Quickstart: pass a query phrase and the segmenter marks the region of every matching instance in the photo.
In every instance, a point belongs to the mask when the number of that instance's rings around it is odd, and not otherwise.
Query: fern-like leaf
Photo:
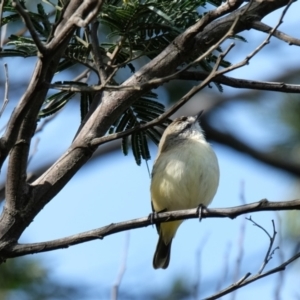
[[[64,107],[67,102],[73,97],[75,93],[73,92],[67,92],[63,91],[65,92],[60,92],[53,95],[47,99],[48,105],[40,111],[38,115],[38,119],[40,119],[51,115],[57,112]]]
[[[133,133],[131,137],[131,141],[133,154],[137,165],[141,166],[141,151],[140,146],[141,142],[140,140],[141,138],[139,133]]]

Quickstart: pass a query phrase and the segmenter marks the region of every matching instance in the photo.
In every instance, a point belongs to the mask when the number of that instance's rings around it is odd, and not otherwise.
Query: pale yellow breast
[[[212,200],[216,192],[219,180],[219,171],[217,159],[209,144],[204,141],[202,142],[191,140],[191,141],[183,143],[164,153],[160,154],[155,163],[153,169],[153,175],[151,185],[151,196],[154,209],[157,212],[165,210],[169,211],[174,210],[188,209],[196,207],[200,204],[207,206]]]

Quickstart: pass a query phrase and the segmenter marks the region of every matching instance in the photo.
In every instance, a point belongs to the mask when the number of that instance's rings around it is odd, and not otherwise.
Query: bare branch
[[[98,229],[92,230],[64,238],[41,243],[25,244],[16,244],[5,250],[5,258],[11,258],[31,254],[66,248],[75,245],[94,240],[103,238],[112,234],[132,229],[140,228],[151,225],[163,222],[168,222],[176,220],[182,220],[186,219],[199,218],[199,213],[198,208],[194,209],[159,213],[152,218],[146,217],[118,223],[113,223]],[[229,218],[233,219],[241,215],[249,213],[265,211],[278,211],[295,209],[300,210],[300,199],[288,201],[277,202],[273,202],[263,199],[262,201],[234,207],[214,209],[215,208],[203,208],[202,214],[202,218]]]
[[[27,133],[31,137],[25,138],[21,138],[27,142],[31,138],[37,115],[47,93],[48,89],[43,82],[50,82],[55,72],[55,67],[58,63],[65,48],[75,29],[74,25],[71,30],[68,31],[68,36],[64,36],[64,41],[59,41],[54,37],[47,47],[47,51],[43,53],[43,56],[38,59],[34,72],[27,90],[19,102],[12,115],[7,126],[6,131],[0,142],[0,167],[2,165],[12,147],[15,143],[18,136],[23,136],[26,132],[24,134],[20,134],[20,127],[23,122],[22,128],[26,129]],[[72,1],[72,3],[67,6],[76,10],[76,2],[79,6],[81,1]],[[57,48],[53,47],[57,44]],[[68,9],[66,12],[70,13]],[[65,16],[66,19],[69,16]]]
[[[270,241],[268,249],[261,267],[260,268],[258,272],[258,274],[261,274],[265,268],[268,263],[272,258],[273,253],[278,249],[277,247],[273,249],[273,245],[277,234],[275,227],[274,219],[273,221],[272,219],[273,232],[272,237],[266,229],[254,221],[251,217],[247,218],[246,219],[252,222],[254,226],[258,227],[259,228],[269,237]]]
[[[245,59],[240,62],[223,69],[224,70],[219,71],[219,74],[223,74],[241,67],[242,66],[249,64],[249,61],[260,51],[268,44],[270,43],[270,40],[273,35],[278,28],[283,22],[284,17],[286,13],[294,1],[292,0],[290,0],[286,6],[285,7],[279,19],[277,24],[270,32],[265,40],[253,51],[248,55],[245,58]]]
[[[0,26],[0,51],[2,51],[2,48],[4,44],[5,33],[4,35],[2,31],[4,27],[6,32],[6,27],[2,26]],[[0,24],[2,24],[2,18],[4,3],[4,1],[1,1],[0,4]]]
[[[278,30],[275,30],[273,34],[274,37],[276,37],[281,40],[286,42],[290,45],[295,45],[300,46],[300,39],[295,38],[288,35]],[[269,33],[272,31],[272,27],[260,21],[255,21],[251,23],[251,27],[254,29],[267,33]]]
[[[96,21],[91,25],[91,30],[88,29],[89,36],[91,41],[93,52],[92,50],[93,56],[94,64],[96,67],[98,79],[98,83],[100,83],[103,85],[110,81],[111,77],[107,78],[107,74],[105,70],[105,69],[101,52],[100,52],[98,36],[98,29],[99,23],[100,22]],[[89,110],[82,121],[81,122],[77,131],[74,138],[78,137],[77,136],[88,120],[97,108],[101,101],[103,91],[99,91],[94,94],[93,100],[90,106],[89,105]]]
[[[33,218],[28,215],[25,219],[21,214],[25,213],[24,208],[25,202],[28,209],[27,213],[31,212],[34,214],[35,209],[31,210],[28,206],[28,202],[36,200],[37,197],[30,196],[31,188],[27,181],[26,171],[31,140],[35,130],[37,117],[48,91],[48,87],[43,83],[51,82],[62,54],[67,46],[70,39],[73,33],[76,28],[71,18],[69,19],[67,14],[78,12],[84,15],[89,14],[91,10],[95,11],[103,1],[96,1],[96,7],[94,1],[85,1],[76,0],[68,2],[67,8],[64,13],[61,22],[65,22],[64,30],[60,31],[65,33],[62,40],[58,40],[59,34],[53,37],[49,44],[45,46],[47,51],[43,52],[43,56],[38,57],[37,63],[27,90],[12,113],[4,134],[0,141],[0,167],[10,152],[5,193],[6,202],[0,218],[1,223],[7,225],[0,227],[0,234],[3,242],[0,248],[5,247],[8,240],[18,239],[25,227],[27,227],[26,222],[31,222]],[[88,153],[85,157],[85,161],[91,156],[92,152],[88,149]],[[90,11],[86,12],[87,8],[87,3],[91,3]],[[64,27],[62,23],[59,23],[56,29]],[[9,233],[8,227],[16,228]],[[66,24],[70,20],[70,25]],[[49,194],[50,198],[54,197]]]
[[[5,80],[5,85],[4,100],[2,106],[0,110],[0,119],[9,101],[8,95],[9,85],[8,68],[7,64],[5,62],[4,66]]]
[[[79,81],[83,80],[81,81],[86,82],[89,77],[89,76],[91,72],[92,71],[88,68],[86,68],[83,72],[74,78],[73,81]]]
[[[18,0],[13,0],[12,3],[12,4],[21,16],[22,17],[25,24],[28,29],[33,40],[38,50],[41,54],[45,53],[46,49],[46,48],[41,41],[38,36],[31,21],[28,11],[24,10],[22,6],[19,2]]]
[[[218,74],[217,69],[219,66],[223,57],[226,55],[233,46],[233,44],[231,44],[224,53],[221,53],[213,69],[209,75],[198,85],[193,87],[189,92],[178,101],[169,109],[164,113],[157,118],[145,124],[139,125],[131,129],[125,131],[112,134],[111,135],[93,139],[90,144],[92,146],[98,146],[107,142],[127,136],[135,132],[141,131],[157,125],[164,121],[164,120],[170,116],[175,112],[187,102],[198,92],[202,89]],[[168,79],[174,75],[171,75],[164,78],[156,79],[153,80],[148,83],[142,85],[151,85],[166,80],[170,80]],[[211,47],[205,54],[201,55],[201,59],[205,57],[215,49],[215,47]],[[224,39],[230,35],[233,27],[231,27]],[[222,38],[217,45],[219,46],[223,40]]]
[[[286,275],[282,272],[281,271],[278,275],[277,283],[275,283],[274,296],[274,300],[279,300],[281,299],[281,295],[284,284],[284,275]],[[277,222],[279,224],[278,229],[278,238],[277,236],[278,241],[278,245],[282,245],[282,222],[281,217],[279,212],[276,212]],[[284,251],[280,248],[278,252],[279,254],[279,258],[280,264],[283,264],[285,259],[284,256]]]
[[[235,44],[231,44],[225,52],[220,54],[214,67],[210,74],[203,80],[201,84],[192,88],[188,93],[177,102],[166,112],[154,120],[143,125],[138,126],[132,129],[127,130],[123,132],[112,134],[111,135],[99,138],[95,138],[90,144],[92,146],[100,145],[109,141],[124,137],[136,132],[149,128],[158,124],[170,116],[182,106],[193,96],[202,89],[217,76],[223,74],[241,67],[249,63],[249,62],[264,46],[268,44],[271,37],[274,32],[278,28],[282,21],[288,9],[293,2],[294,1],[290,0],[288,5],[285,7],[277,24],[269,34],[267,38],[251,53],[242,61],[240,62],[218,71],[217,70],[223,57],[227,54],[234,45]],[[226,34],[214,45],[209,48],[206,52],[193,62],[177,72],[171,75],[161,78],[152,80],[139,86],[140,89],[144,89],[145,86],[160,85],[164,82],[168,81],[175,78],[182,72],[185,71],[197,62],[201,61],[205,57],[218,47],[225,40],[232,35],[236,25],[240,17],[247,11],[248,6],[245,11],[243,11],[241,15],[238,15],[234,21]]]
[[[300,257],[300,252],[299,252],[288,260],[276,267],[264,273],[260,274],[259,273],[250,277],[251,273],[248,273],[239,281],[235,283],[223,290],[217,293],[210,297],[204,299],[207,300],[212,300],[217,299],[238,289],[260,279],[279,272],[284,271],[287,266],[296,260]]]
[[[39,125],[35,131],[35,135],[36,134],[40,132],[42,132],[46,125],[54,119],[58,114],[58,113],[59,112],[55,113],[48,117],[44,119],[42,123]]]
[[[234,29],[240,17],[239,15],[234,21],[228,31],[218,42],[213,45],[199,57],[181,69],[174,73],[160,78],[156,78],[144,83],[136,85],[130,86],[111,86],[102,83],[101,85],[89,87],[85,86],[78,86],[62,84],[49,84],[49,87],[72,92],[96,91],[109,90],[130,90],[137,91],[148,90],[154,88],[172,80],[178,78],[179,75],[204,59],[220,46],[226,39],[232,36],[234,32]],[[213,79],[216,75],[215,74],[222,60],[228,53],[232,48],[235,44],[231,44],[224,53],[220,54],[216,62],[212,71],[208,75],[206,79],[212,77]],[[177,108],[177,109],[190,99],[189,98]],[[200,89],[195,91],[198,92],[203,86],[199,85]]]
[[[212,82],[223,84],[227,86],[238,88],[246,89],[264,90],[269,91],[273,91],[287,93],[300,93],[300,84],[289,84],[282,82],[270,82],[251,80],[236,78],[231,77],[223,75],[219,75],[212,79]],[[190,80],[203,80],[207,77],[208,73],[200,71],[185,71],[178,75],[177,79]]]
[[[153,79],[153,78],[165,76],[173,73],[177,66],[181,64],[185,59],[186,55],[190,52],[194,45],[194,39],[197,34],[204,29],[206,25],[221,16],[233,10],[244,1],[234,1],[234,6],[232,6],[228,3],[223,4],[216,9],[207,13],[199,22],[192,26],[179,36],[163,51],[154,59],[142,68],[122,84],[122,86],[137,86],[137,83],[146,83]],[[95,116],[89,120],[79,136],[79,137],[90,135],[96,132],[98,137],[104,135],[108,129],[110,125],[102,120],[108,114],[104,110],[104,105],[108,110],[114,108],[109,115],[112,120],[116,120],[140,95],[146,92],[153,87],[148,85],[148,89],[144,86],[145,89],[141,91],[136,91],[130,90],[108,93],[104,98],[101,106],[101,110],[95,112]],[[206,45],[206,49],[219,40],[219,39]],[[230,24],[225,32],[231,27],[232,23]],[[119,107],[123,108],[120,110],[116,109]]]

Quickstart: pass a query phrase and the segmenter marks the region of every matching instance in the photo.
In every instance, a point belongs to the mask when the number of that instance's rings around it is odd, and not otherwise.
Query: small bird
[[[219,182],[219,168],[217,158],[209,143],[205,139],[203,131],[200,125],[200,118],[202,111],[195,116],[183,116],[176,119],[167,127],[163,134],[158,147],[158,153],[153,167],[150,191],[152,208],[154,212],[163,212],[195,208],[201,206],[208,206],[211,202],[217,190]],[[172,221],[159,224],[157,227],[159,238],[153,260],[153,265],[154,269],[162,268],[166,269],[169,265],[172,240],[176,232],[182,221]]]

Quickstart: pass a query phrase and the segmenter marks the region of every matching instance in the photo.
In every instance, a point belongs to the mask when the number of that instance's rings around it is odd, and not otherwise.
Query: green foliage
[[[110,130],[110,133],[117,132],[121,132],[133,128],[151,121],[155,119],[161,115],[165,111],[164,105],[152,99],[158,97],[153,93],[148,93],[135,102],[121,117]],[[131,143],[134,157],[138,165],[142,164],[141,163],[141,159],[147,160],[151,159],[148,144],[147,137],[151,139],[155,144],[158,144],[161,134],[158,130],[153,127],[143,131],[135,133],[131,135]],[[122,148],[124,155],[128,154],[129,137],[122,138]],[[158,126],[164,130],[168,125],[172,121],[168,119],[158,125]]]
[[[206,11],[205,5],[209,3],[216,6],[221,4],[220,0],[209,1],[203,0],[147,0],[143,1],[135,0],[107,0],[103,5],[98,17],[102,29],[105,33],[105,37],[101,37],[97,50],[102,57],[104,64],[113,57],[110,66],[105,65],[108,76],[116,68],[127,67],[131,72],[135,71],[135,61],[143,57],[150,59],[154,58],[173,41],[176,37],[198,21]],[[67,72],[71,67],[82,67],[87,68],[98,77],[99,84],[100,78],[91,43],[90,27],[76,29],[58,66],[57,73]],[[131,107],[117,120],[108,133],[123,131],[148,122],[156,118],[164,112],[164,106],[157,101],[152,99],[155,95],[150,93],[136,100],[135,104]],[[51,41],[54,30],[64,8],[66,1],[60,1],[56,3],[49,1],[45,1],[38,3],[35,11],[30,11],[27,6],[28,2],[20,1],[22,7],[27,11],[33,27],[43,44]],[[38,119],[50,116],[63,108],[70,99],[79,94],[81,121],[86,116],[93,98],[93,93],[61,91],[48,96],[39,114]],[[130,141],[137,164],[141,164],[141,159],[148,160],[150,156],[148,148],[148,138],[157,144],[162,133],[153,127],[143,132],[135,133],[130,137],[123,138],[122,147],[125,156],[128,152]],[[38,55],[38,50],[31,36],[27,34],[11,34],[0,53],[0,57],[15,56],[27,57]],[[20,16],[11,1],[5,1],[2,18],[1,25],[16,26],[23,24]],[[211,71],[216,59],[216,55],[212,54],[193,67]],[[66,84],[77,86],[83,84],[77,81],[70,81]],[[120,85],[114,75],[109,84]],[[163,129],[169,124],[168,120],[158,126]],[[197,56],[191,55],[186,63],[193,61]],[[228,66],[229,62],[223,61],[222,66]],[[222,92],[222,88],[218,83],[217,88]],[[83,85],[93,84],[89,82]]]
[[[3,300],[15,299],[30,300],[37,300],[42,299],[46,300],[61,299],[86,299],[87,294],[87,288],[81,284],[73,285],[52,279],[50,276],[50,270],[44,266],[38,261],[34,259],[20,258],[16,258],[8,261],[0,266],[0,298]]]
[[[81,95],[80,102],[81,120],[82,121],[83,121],[89,110],[91,104],[93,100],[93,95],[90,93],[82,92]]]
[[[10,40],[7,44],[7,46],[14,46],[14,49],[4,49],[7,51],[4,51],[10,53],[8,52],[14,51],[15,54],[19,54],[18,56],[28,57],[37,55],[37,51],[36,46],[32,39],[30,38],[25,37],[21,36],[12,35],[10,36]]]
[[[133,61],[135,54],[146,56],[152,59],[166,47],[181,33],[187,28],[197,22],[202,16],[198,11],[200,7],[204,7],[207,1],[201,0],[193,1],[189,0],[171,1],[166,0],[160,1],[155,1],[128,1],[127,5],[120,6],[118,1],[107,1],[100,15],[100,21],[109,27],[110,31],[108,35],[109,38],[118,37],[122,42],[122,50],[119,54],[118,61],[120,63],[128,60]],[[109,48],[112,53],[117,45],[117,43],[106,44]],[[207,68],[208,61],[203,61],[199,65]],[[221,1],[210,1],[215,5],[219,5]],[[190,56],[191,61],[197,57]]]
[[[74,96],[74,92],[64,92],[64,91],[55,94],[49,97],[46,102],[46,107],[41,110],[39,114],[39,119],[42,118],[47,117],[57,112],[63,107],[64,107],[67,102]]]
[[[63,91],[56,93],[47,98],[45,102],[43,107],[39,113],[38,118],[38,120],[42,118],[50,116],[55,113],[56,113],[66,105],[69,101],[71,99],[76,95],[76,93],[71,91]],[[84,120],[83,119],[87,113],[93,97],[92,93],[84,92],[80,92],[81,98],[80,104],[81,112],[81,120]],[[65,81],[63,82],[55,82],[55,84],[66,84],[71,85],[75,84],[78,86],[87,86],[87,84],[80,82]]]
[[[194,287],[192,287],[187,279],[180,276],[176,278],[172,278],[170,281],[170,286],[169,286],[164,290],[153,291],[147,294],[143,295],[143,297],[137,297],[137,299],[144,298],[142,299],[161,300],[171,300],[175,299],[178,300],[191,299],[195,299],[197,298],[195,294]],[[134,296],[131,296],[130,299],[134,299]]]

